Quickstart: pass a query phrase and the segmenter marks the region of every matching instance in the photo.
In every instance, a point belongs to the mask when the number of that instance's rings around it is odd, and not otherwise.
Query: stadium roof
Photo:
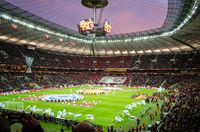
[[[109,35],[95,38],[86,36],[79,34],[77,27],[79,20],[92,17],[92,10],[81,5],[81,0],[53,0],[49,1],[45,0],[0,0],[0,40],[20,44],[27,44],[34,45],[38,48],[67,53],[71,54],[88,55],[98,55],[103,56],[107,55],[111,56],[116,55],[133,55],[137,54],[166,53],[186,51],[196,50],[200,50],[199,41],[200,37],[199,33],[200,23],[199,8],[200,0],[122,0],[108,0],[108,6],[102,9],[98,9],[97,12],[102,15],[97,16],[102,23],[105,20],[112,22],[112,31]]]
[[[167,13],[168,4],[168,0],[108,0],[108,6],[102,9],[97,9],[97,18],[101,17],[100,20],[102,24],[106,20],[111,22],[113,26],[112,32],[110,33],[111,35],[116,34],[123,34],[160,28],[163,24],[165,20]],[[78,31],[77,25],[80,20],[93,17],[93,11],[91,8],[87,8],[81,4],[81,0],[5,0],[8,2],[35,15],[54,23],[75,31]]]

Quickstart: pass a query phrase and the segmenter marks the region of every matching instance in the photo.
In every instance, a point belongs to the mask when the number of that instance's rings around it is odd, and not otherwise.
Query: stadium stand
[[[43,132],[44,130],[39,122],[65,126],[68,131],[77,132],[81,131],[94,132],[100,132],[104,131],[113,132],[142,132],[146,131],[157,132],[199,132],[200,106],[200,41],[199,32],[200,28],[199,24],[200,20],[200,0],[164,0],[156,1],[152,0],[136,1],[121,1],[95,0],[97,1],[90,0],[72,1],[68,3],[51,1],[38,1],[2,0],[0,2],[0,96],[5,97],[11,95],[33,92],[45,90],[60,90],[66,88],[82,87],[86,86],[93,87],[99,86],[114,87],[119,86],[121,91],[127,92],[125,88],[135,91],[130,98],[145,96],[143,104],[149,104],[148,108],[139,112],[140,118],[136,118],[132,116],[127,117],[129,122],[123,122],[123,126],[116,128],[113,126],[117,121],[107,126],[93,124],[87,121],[79,122],[73,119],[60,118],[50,114],[33,112],[25,113],[22,111],[18,112],[6,109],[0,106],[0,132],[11,132],[10,126],[13,122],[9,118],[11,114],[21,119],[16,121],[22,123],[22,132],[30,132],[34,131]],[[161,90],[166,89],[167,92],[155,92],[150,96],[134,90],[136,89],[146,89]],[[85,9],[93,7],[93,19],[86,18],[82,18],[83,14],[88,15]],[[84,29],[81,25],[81,21],[86,23],[91,20],[94,24],[92,29]],[[72,107],[76,105],[74,100],[70,99],[64,102],[58,99],[57,102],[64,104],[69,103]],[[113,32],[104,32],[106,24],[112,28]],[[99,23],[105,18],[110,19],[109,21],[105,20],[103,25]],[[149,119],[151,124],[143,123]],[[102,92],[107,96],[107,91]],[[17,100],[13,96],[12,101]],[[116,91],[112,91],[113,96]],[[23,99],[19,95],[18,99]],[[60,132],[64,132],[63,127]],[[127,128],[123,130],[124,125]],[[80,21],[79,25],[76,21]],[[93,104],[97,103],[93,100]],[[103,15],[103,12],[108,12]],[[154,109],[152,103],[156,108]]]
[[[120,76],[121,73],[110,73],[104,70],[107,68],[127,68],[129,69],[122,74],[128,78],[123,85],[128,85],[140,87],[162,87],[173,90],[179,91],[179,94],[172,94],[169,98],[175,104],[169,108],[166,109],[167,106],[162,105],[161,115],[162,119],[159,124],[153,124],[151,128],[152,131],[170,131],[172,130],[181,131],[186,129],[199,130],[197,118],[199,117],[198,111],[199,95],[200,88],[199,82],[200,78],[199,74],[195,74],[191,71],[199,68],[199,60],[200,52],[193,52],[176,54],[156,55],[133,56],[127,57],[127,56],[103,58],[104,57],[83,57],[66,55],[45,51],[37,50],[34,51],[35,57],[33,65],[32,64],[33,73],[31,74],[24,73],[20,71],[15,71],[9,72],[9,67],[4,67],[5,72],[1,76],[0,84],[2,93],[9,92],[27,90],[38,88],[45,88],[58,87],[81,84],[98,84],[98,82],[102,77],[107,75],[112,76]],[[1,45],[1,56],[0,65],[6,65],[19,66],[26,65],[24,57],[23,57],[26,51],[24,47],[3,43]],[[147,129],[148,126],[143,125],[130,129],[130,131],[136,129],[140,130]],[[58,70],[52,74],[52,69],[56,69]],[[71,69],[75,70],[75,72],[68,71]],[[136,62],[140,57],[140,63]],[[47,71],[46,68],[53,68]],[[156,59],[156,61],[152,61]]]
[[[42,87],[48,86],[76,84],[82,83],[80,84],[92,83],[97,84],[100,79],[104,76],[114,74],[105,71],[106,68],[128,68],[128,70],[124,75],[128,78],[125,83],[126,85],[158,87],[162,86],[168,88],[172,87],[172,86],[181,82],[186,85],[188,81],[189,82],[193,82],[199,79],[199,75],[193,74],[193,71],[198,71],[200,64],[199,60],[200,52],[194,52],[176,54],[156,55],[132,56],[128,57],[126,56],[105,58],[103,57],[83,57],[64,55],[56,53],[50,53],[46,51],[42,51],[38,50],[34,51],[35,52],[35,56],[32,67],[34,74],[26,74],[18,70],[19,73],[14,72],[7,74],[8,70],[12,70],[12,67],[7,66],[13,66],[14,70],[17,70],[15,66],[21,67],[26,65],[24,55],[26,51],[24,47],[2,43],[1,46],[1,60],[0,64],[2,67],[1,71],[5,71],[5,73],[1,75],[1,88],[7,87],[14,88],[16,87],[27,88],[27,85],[31,83],[35,83]],[[133,68],[138,57],[140,58],[140,62],[137,69]],[[152,62],[152,60],[155,56],[157,57],[156,62]],[[164,64],[163,62],[169,62]],[[72,69],[75,72],[71,72]],[[173,58],[174,61],[170,60]]]

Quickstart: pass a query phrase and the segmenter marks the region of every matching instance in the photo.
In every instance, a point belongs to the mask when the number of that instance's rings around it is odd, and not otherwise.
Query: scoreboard
[[[93,19],[85,19],[80,21],[79,29],[80,31],[84,31],[93,30],[94,28],[94,23]]]
[[[112,25],[111,24],[109,21],[106,21],[102,24],[95,24],[93,18],[88,18],[90,19],[86,19],[80,20],[80,23],[76,26],[78,26],[79,32],[80,33],[84,35],[96,34],[94,35],[98,36],[104,36],[108,33],[110,33]]]
[[[111,29],[112,26],[110,22],[106,21],[104,23],[103,29],[106,33],[110,33]]]

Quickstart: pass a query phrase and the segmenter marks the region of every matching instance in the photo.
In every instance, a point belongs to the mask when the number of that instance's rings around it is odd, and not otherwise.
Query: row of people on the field
[[[141,98],[145,97],[144,98],[149,95],[139,92],[134,93],[131,97],[131,98],[135,98],[140,96],[144,96]]]
[[[19,94],[30,92],[30,90],[16,90],[18,91],[12,90],[14,91],[10,91],[6,92],[0,91],[0,96],[4,96],[8,95]]]
[[[137,125],[136,127],[132,127],[132,128],[127,131],[129,132],[145,132],[147,128],[146,127],[145,123],[141,124],[143,125]]]

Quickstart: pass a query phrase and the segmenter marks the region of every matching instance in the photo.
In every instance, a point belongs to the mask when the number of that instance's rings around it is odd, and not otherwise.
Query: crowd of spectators
[[[179,76],[179,79],[174,79],[174,81],[179,80],[180,82],[179,84],[175,85],[169,89],[170,93],[168,94],[168,98],[164,100],[164,103],[162,104],[160,118],[161,116],[161,122],[159,123],[154,123],[151,128],[151,131],[168,132],[175,131],[179,132],[180,131],[186,132],[187,131],[196,132],[200,130],[199,124],[200,114],[199,115],[200,109],[199,105],[200,101],[200,85],[199,78],[198,78],[194,76],[193,79],[189,76]],[[171,83],[172,82],[172,78],[170,78]]]
[[[0,91],[4,91],[21,90],[26,89],[24,90],[35,88],[39,88],[58,87],[63,86],[65,87],[69,85],[88,84],[98,84],[102,77],[107,76],[115,76],[113,75],[105,74],[106,73],[86,72],[70,72],[68,73],[51,73],[47,74],[37,73],[28,74],[24,73],[6,73],[1,75],[0,78]],[[190,92],[192,90],[196,87],[197,87],[197,84],[200,79],[200,75],[174,75],[152,74],[134,74],[131,73],[127,74],[123,74],[122,76],[126,77],[126,82],[125,80],[124,85],[134,86],[139,87],[163,87],[169,89],[173,89],[175,88],[184,90],[184,88],[186,92]],[[116,76],[121,76],[119,75],[115,75]]]
[[[32,66],[54,67],[63,68],[95,69],[118,68],[142,69],[173,69],[180,68],[178,69],[189,68],[200,68],[200,54],[198,51],[194,52],[174,54],[158,54],[142,55],[128,56],[104,57],[82,56],[73,56],[65,54],[55,52],[45,51],[37,49],[32,52],[31,53],[34,58],[33,64]],[[26,65],[25,58],[26,52],[27,54],[27,50],[24,46],[10,45],[12,44],[1,43],[0,46],[0,64],[9,64]]]
[[[199,124],[200,114],[199,115],[200,109],[199,105],[200,101],[200,76],[198,75],[144,75],[138,74],[140,75],[134,75],[135,83],[136,85],[143,86],[147,86],[149,85],[154,87],[154,86],[158,87],[162,85],[163,87],[168,88],[170,92],[167,98],[161,98],[159,97],[163,97],[158,94],[152,96],[147,98],[146,101],[148,102],[150,101],[157,102],[158,96],[161,100],[165,101],[164,102],[161,108],[161,122],[159,123],[156,122],[152,124],[150,130],[154,132],[159,131],[159,132],[184,131],[182,132],[189,131],[196,132],[200,130]],[[133,79],[133,83],[134,85],[134,81]],[[141,79],[141,84],[140,82]]]
[[[144,87],[149,87],[147,86],[154,87],[160,87],[160,86],[162,83],[167,77],[168,76],[162,75],[146,74],[133,74],[132,77],[132,85],[139,87],[141,86]]]
[[[190,95],[186,95],[189,94],[184,92],[177,96],[178,95],[171,97],[174,98],[174,99],[170,102],[175,103],[170,107],[169,103],[165,103],[167,104],[163,105],[161,115],[161,122],[154,128],[152,128],[161,132],[180,131],[187,131],[196,132],[200,130],[199,122],[200,116],[200,112],[199,114],[200,109],[199,105],[200,101],[200,92],[199,94],[200,89],[196,89],[195,88],[195,92],[191,92]]]
[[[32,74],[20,73],[16,73],[2,74],[0,80],[0,92],[2,91],[7,92],[5,91],[20,90],[27,89],[25,90],[31,89],[35,89],[53,87],[65,87],[70,85],[87,84],[97,84],[103,75],[94,73],[80,72],[75,73],[71,72],[73,73],[66,73],[48,74]]]
[[[103,69],[111,67],[111,68],[116,67],[118,68],[121,67],[123,68],[130,67],[132,63],[132,57],[124,57],[126,56],[120,57],[86,57],[74,56],[53,52],[37,50],[37,49],[33,52],[32,53],[33,58],[34,56],[34,60],[32,66],[54,67],[64,68],[93,69]],[[1,50],[0,51],[1,56],[0,60],[0,64],[11,64],[22,65],[26,65],[25,58],[25,54],[26,50],[25,47],[7,44],[2,43],[0,46]]]
[[[175,74],[171,75],[155,74],[133,74],[132,77],[132,84],[133,86],[144,87],[163,87],[169,89],[173,89],[175,86],[176,88],[178,87],[183,90],[185,88],[189,87],[191,88],[186,90],[191,90],[195,87],[198,87],[196,86],[200,79],[200,76],[198,75],[191,75]]]

